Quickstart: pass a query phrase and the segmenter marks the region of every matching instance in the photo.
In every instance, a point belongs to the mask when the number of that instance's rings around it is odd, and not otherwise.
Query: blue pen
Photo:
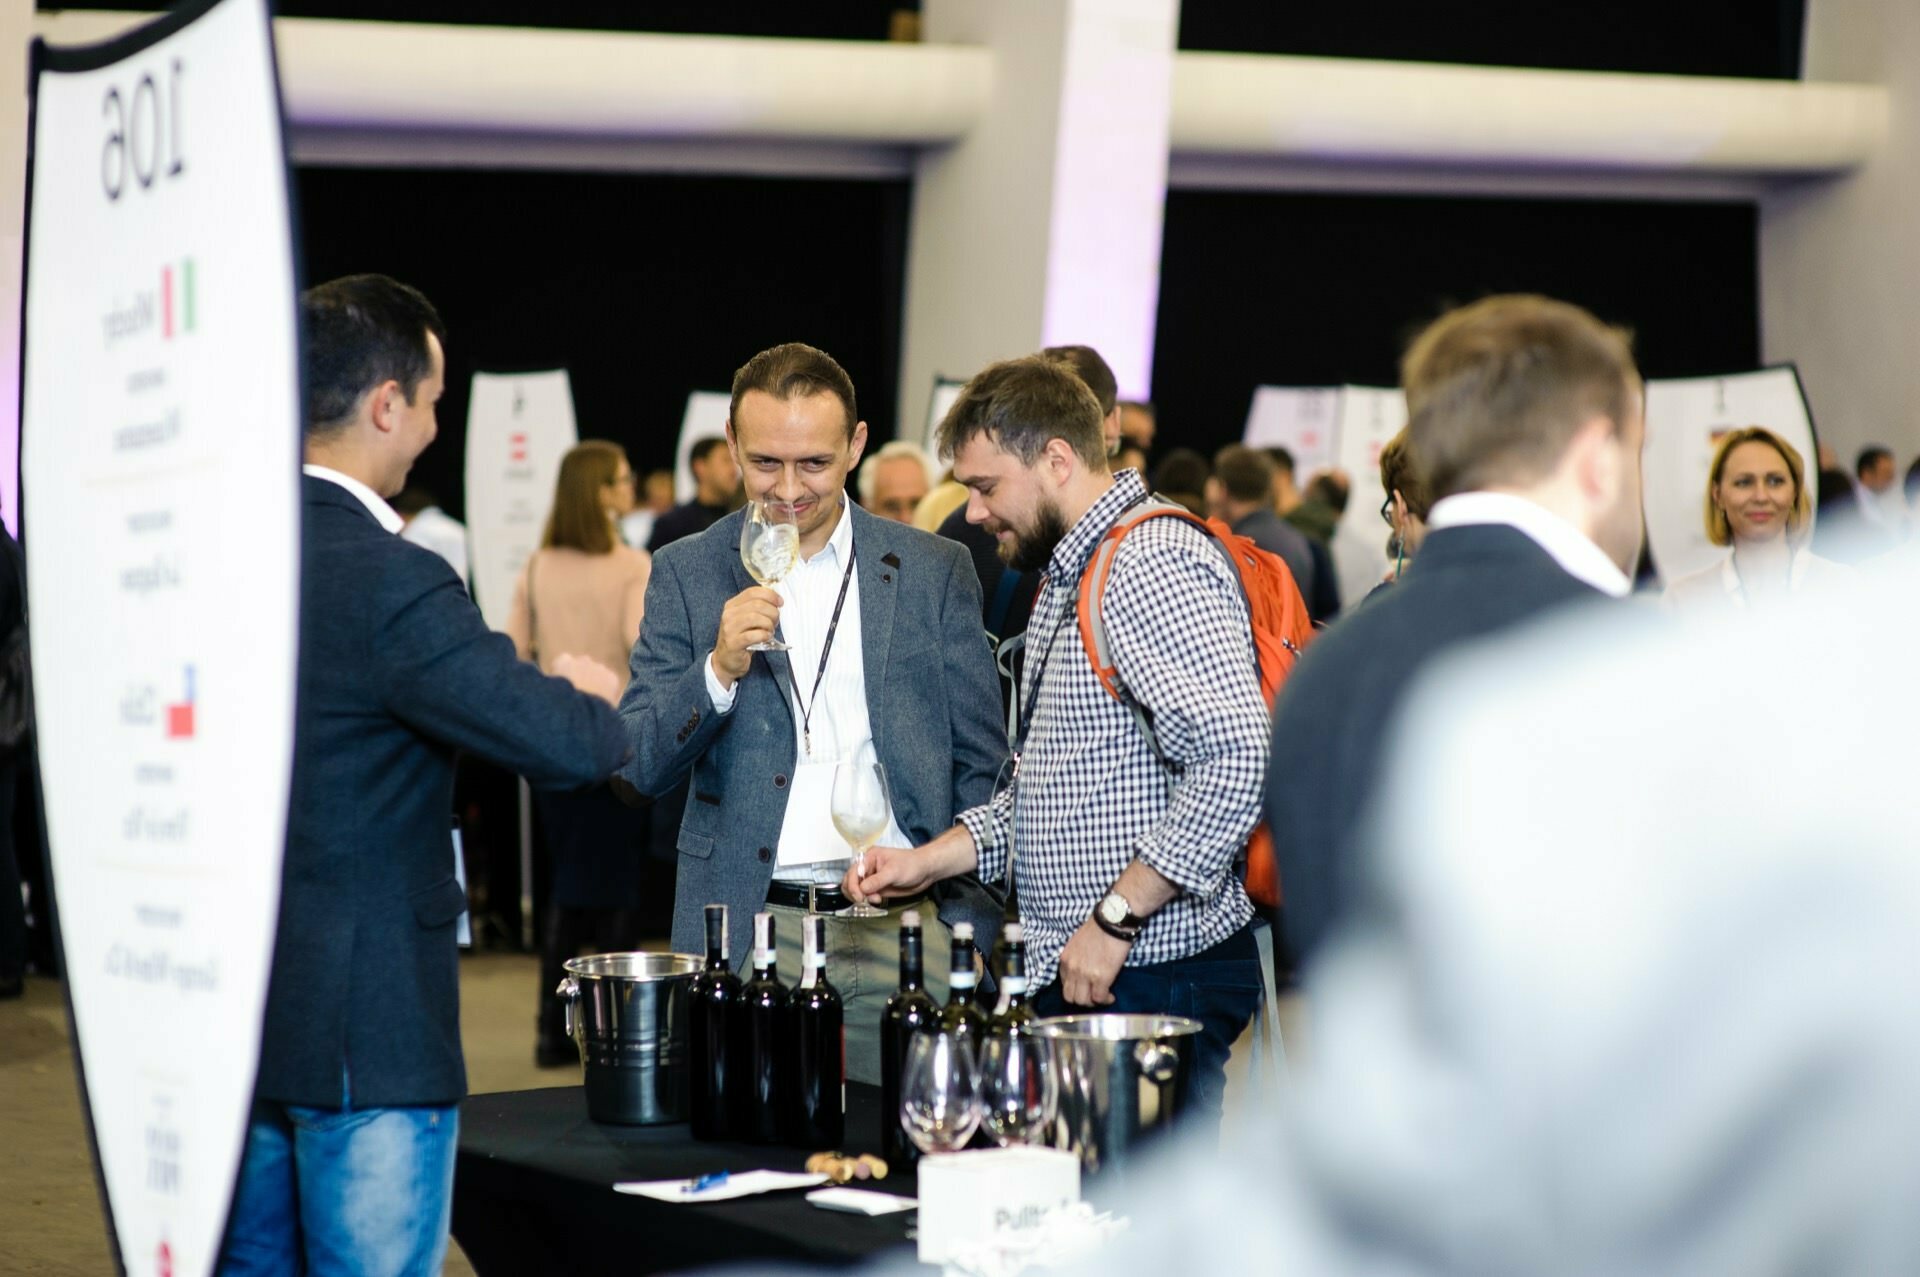
[[[730,1173],[724,1169],[701,1176],[681,1188],[683,1193],[694,1194],[719,1186],[727,1182]]]

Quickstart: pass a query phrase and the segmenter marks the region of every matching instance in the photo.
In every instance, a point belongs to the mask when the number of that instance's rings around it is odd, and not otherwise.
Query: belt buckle
[[[809,882],[807,889],[807,914],[812,915],[818,914],[817,897],[819,887],[818,883]]]

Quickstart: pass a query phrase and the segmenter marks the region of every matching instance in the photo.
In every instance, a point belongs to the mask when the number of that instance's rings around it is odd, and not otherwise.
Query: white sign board
[[[1795,370],[1790,366],[1719,377],[1648,381],[1646,388],[1646,441],[1642,459],[1645,514],[1651,555],[1663,584],[1712,565],[1728,552],[1707,541],[1704,506],[1714,449],[1723,434],[1748,426],[1764,426],[1799,451],[1808,488],[1816,486],[1818,463],[1811,417]]]
[[[676,501],[682,504],[694,501],[698,488],[691,472],[691,452],[694,445],[706,437],[724,437],[731,406],[731,396],[727,392],[695,391],[689,393],[675,454],[675,487]]]
[[[1262,386],[1255,389],[1243,436],[1245,445],[1258,448],[1285,447],[1295,459],[1296,475],[1302,484],[1313,473],[1336,463],[1341,389],[1336,387],[1286,387]]]
[[[929,456],[938,459],[937,434],[940,425],[959,397],[966,383],[937,377],[930,399],[923,444]]]
[[[279,899],[293,745],[300,519],[297,299],[279,99],[266,6],[259,0],[193,4],[107,47],[37,51],[23,401],[25,514],[40,765],[80,1065],[121,1263],[127,1272],[197,1274],[212,1271],[244,1146]]]
[[[477,374],[473,376],[466,441],[465,478],[467,524],[472,554],[471,575],[477,603],[489,627],[502,631],[507,624],[515,582],[542,537],[562,458],[577,441],[574,409],[566,370],[522,374]]]

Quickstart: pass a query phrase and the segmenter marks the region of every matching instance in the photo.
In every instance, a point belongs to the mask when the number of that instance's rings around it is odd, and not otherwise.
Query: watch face
[[[1128,909],[1127,903],[1119,895],[1110,894],[1102,899],[1098,909],[1104,919],[1115,926],[1124,923]]]

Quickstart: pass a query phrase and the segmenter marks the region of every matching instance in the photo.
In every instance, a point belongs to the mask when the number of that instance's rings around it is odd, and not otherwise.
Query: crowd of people
[[[1380,455],[1390,573],[1365,597],[1340,600],[1327,549],[1352,485],[1338,472],[1297,478],[1285,450],[1167,451],[1148,477],[1154,410],[1118,400],[1113,372],[1089,347],[1059,346],[986,366],[966,384],[937,431],[938,461],[905,442],[872,447],[851,376],[825,351],[792,342],[753,354],[735,374],[724,434],[693,447],[694,500],[674,507],[614,443],[586,440],[564,457],[542,543],[518,575],[507,634],[490,632],[472,603],[429,496],[389,505],[433,435],[446,364],[442,324],[426,297],[384,276],[352,276],[308,290],[300,703],[282,915],[268,995],[259,1084],[223,1272],[286,1271],[323,1254],[431,1271],[445,1249],[462,1069],[453,924],[466,902],[447,861],[455,755],[489,759],[533,784],[553,864],[541,968],[539,1059],[572,1059],[550,991],[567,956],[638,944],[639,862],[664,813],[676,856],[672,946],[702,952],[704,906],[729,905],[731,954],[745,957],[751,916],[772,911],[785,965],[796,966],[801,916],[825,914],[827,952],[846,1006],[848,1078],[877,1081],[879,1005],[894,988],[899,914],[917,908],[936,948],[960,922],[985,936],[1020,922],[1036,1010],[1174,1013],[1196,1019],[1195,1120],[1218,1121],[1230,1052],[1264,997],[1257,928],[1279,922],[1287,957],[1309,963],[1353,926],[1405,702],[1437,662],[1555,614],[1622,609],[1641,557],[1642,383],[1626,336],[1575,306],[1535,296],[1495,296],[1444,315],[1413,340],[1401,368],[1410,424]],[[1666,591],[1679,613],[1730,600],[1745,609],[1847,577],[1809,544],[1815,496],[1797,451],[1757,426],[1721,438],[1702,503],[1707,533],[1727,559]],[[828,814],[835,762],[869,748],[889,777],[887,830],[856,870]],[[1270,704],[1255,588],[1234,555],[1258,555],[1317,624]],[[793,523],[798,550],[786,572],[750,574],[741,554],[743,523],[776,515]],[[1277,859],[1282,907],[1258,909],[1243,882],[1248,844],[1263,823]],[[1862,456],[1858,507],[1874,501],[1893,541],[1891,458]],[[1139,518],[1158,494],[1202,517]]]

